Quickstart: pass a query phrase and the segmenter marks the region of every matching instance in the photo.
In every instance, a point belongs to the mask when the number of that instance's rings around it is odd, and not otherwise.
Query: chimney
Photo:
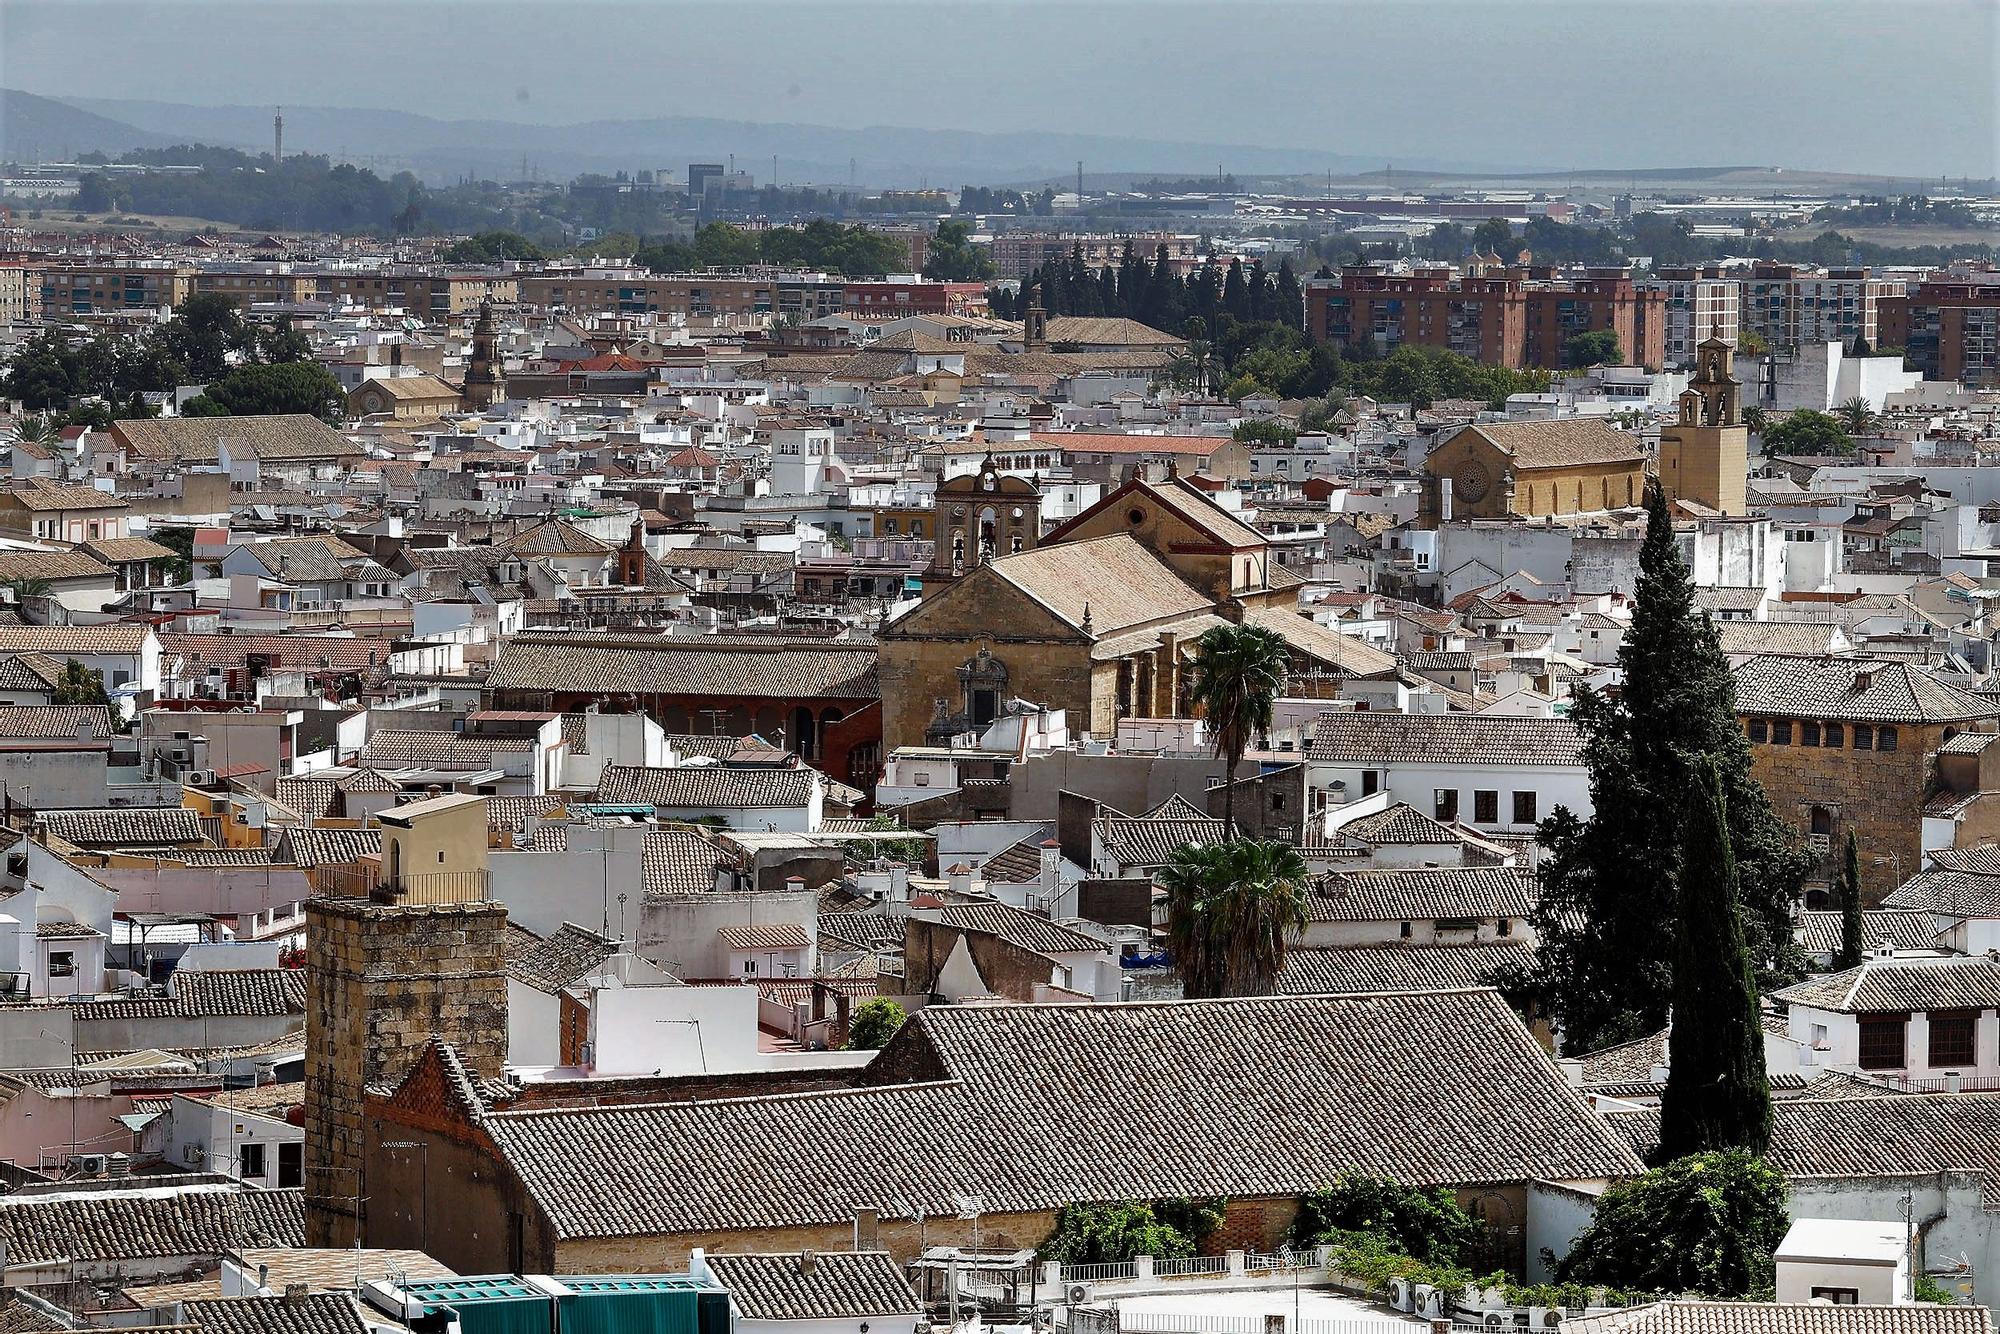
[[[288,1306],[295,1306],[302,1305],[306,1302],[310,1290],[308,1284],[301,1282],[288,1282],[285,1287],[283,1295],[283,1302]]]
[[[1059,867],[1061,846],[1058,840],[1051,838],[1042,841],[1040,845],[1040,886],[1045,895],[1049,896],[1052,901],[1060,886]]]
[[[794,894],[803,894],[807,888],[804,879],[799,876],[790,876],[785,880],[784,885],[786,892]]]
[[[971,868],[962,862],[956,862],[947,869],[948,888],[952,894],[961,896],[970,895],[973,875]]]
[[[1962,1071],[1952,1070],[1945,1073],[1945,1092],[1954,1094],[1963,1092],[1963,1082],[1964,1076]]]
[[[869,1207],[858,1207],[855,1212],[855,1239],[854,1248],[857,1252],[879,1250],[879,1211]]]
[[[257,1285],[261,1294],[268,1288],[269,1270],[269,1265],[265,1263],[259,1263],[258,1270]]]
[[[802,1276],[811,1276],[816,1272],[817,1258],[815,1252],[809,1249],[805,1249],[800,1252],[798,1263],[798,1273]]]

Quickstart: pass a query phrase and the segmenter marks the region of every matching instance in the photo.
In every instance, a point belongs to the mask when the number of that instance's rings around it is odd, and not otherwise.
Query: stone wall
[[[508,1042],[504,948],[505,906],[495,903],[436,905],[376,905],[361,900],[321,898],[307,905],[307,1051],[305,1077],[305,1186],[309,1245],[350,1246],[365,1227],[362,1205],[367,1196],[363,1124],[365,1091],[369,1085],[393,1084],[407,1074],[433,1034],[454,1045],[475,1079],[501,1076]]]
[[[1852,829],[1858,841],[1865,902],[1872,907],[1903,879],[1921,869],[1922,815],[1931,754],[1944,741],[1944,726],[1896,725],[1897,750],[1854,750],[1854,724],[1842,724],[1843,745],[1839,748],[1801,745],[1803,719],[1791,719],[1791,745],[1751,742],[1752,774],[1763,785],[1777,814],[1805,836],[1811,833],[1815,806],[1830,814],[1829,850],[1807,884],[1828,884],[1838,872],[1847,833]]]

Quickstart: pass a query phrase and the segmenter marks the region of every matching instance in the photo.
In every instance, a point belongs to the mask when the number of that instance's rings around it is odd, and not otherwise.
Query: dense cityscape
[[[540,108],[527,81],[441,115],[455,76],[393,108],[365,82],[258,107],[274,53],[322,41],[318,0],[256,15],[196,79],[47,73],[85,10],[0,0],[0,385],[0,1318],[8,1330],[340,1334],[1992,1334],[2000,1277],[2000,195],[1993,162],[1914,133],[1900,174],[1860,147],[1767,167],[1685,164],[1801,151],[1784,123],[1696,127],[1675,159],[1614,108],[1574,151],[1454,139],[1412,104],[1432,147],[1376,166],[1364,131],[1257,130],[1259,99],[1206,135],[1169,105],[1151,139],[1035,107],[1069,67],[1013,70],[1022,104],[898,127],[893,96],[835,123],[781,54],[835,14],[867,28],[914,7],[774,8],[767,91],[799,106],[722,120],[689,95],[606,120]],[[425,0],[409,22],[462,24],[466,55],[536,41],[528,10]],[[1367,0],[1322,0],[1366,61],[1369,25],[1431,22]],[[631,22],[743,23],[749,7],[627,3]],[[202,0],[176,18],[221,38],[244,9]],[[1673,61],[1718,40],[1691,19]],[[236,96],[202,85],[241,58]]]

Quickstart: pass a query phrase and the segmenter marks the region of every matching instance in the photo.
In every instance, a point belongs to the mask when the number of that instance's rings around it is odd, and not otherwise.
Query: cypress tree
[[[1147,269],[1137,254],[1129,237],[1123,247],[1118,274],[1118,314],[1135,320],[1142,319],[1146,308]]]
[[[1288,260],[1283,260],[1280,265],[1276,280],[1276,308],[1273,318],[1293,327],[1304,327],[1304,308],[1302,287]]]
[[[1512,983],[1556,1020],[1572,1053],[1637,1039],[1665,1026],[1671,999],[1678,930],[1678,866],[1685,795],[1704,761],[1718,769],[1743,905],[1743,929],[1752,960],[1765,983],[1781,983],[1802,974],[1802,959],[1792,936],[1793,912],[1810,859],[1750,774],[1749,746],[1735,716],[1733,678],[1708,617],[1695,608],[1691,575],[1676,543],[1664,498],[1655,486],[1648,493],[1648,519],[1631,624],[1620,647],[1621,691],[1616,699],[1590,689],[1578,692],[1570,715],[1584,734],[1584,756],[1590,775],[1593,815],[1587,822],[1561,807],[1543,825],[1540,838],[1547,849],[1536,921],[1541,946],[1535,967]]]
[[[1174,271],[1168,249],[1164,243],[1157,247],[1154,269],[1148,283],[1148,292],[1152,307],[1152,317],[1143,322],[1156,329],[1169,330],[1179,327],[1184,317],[1182,283]]]
[[[1837,971],[1859,966],[1864,960],[1864,937],[1858,846],[1854,832],[1850,829],[1847,833],[1840,884],[1842,921],[1841,944],[1832,964]]]
[[[1670,1068],[1661,1103],[1659,1156],[1662,1163],[1696,1153],[1737,1150],[1760,1156],[1770,1144],[1771,1106],[1755,980],[1745,941],[1722,782],[1713,759],[1699,762],[1684,811],[1680,874],[1678,949],[1674,972],[1672,1029],[1669,1039]]]
[[[1226,273],[1222,295],[1222,309],[1240,322],[1249,322],[1251,318],[1251,308],[1248,288],[1240,257],[1231,260]]]

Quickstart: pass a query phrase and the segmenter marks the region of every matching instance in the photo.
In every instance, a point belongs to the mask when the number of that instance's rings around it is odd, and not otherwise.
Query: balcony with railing
[[[364,898],[379,904],[416,905],[440,905],[487,902],[490,898],[489,872],[484,868],[400,873],[388,877],[375,862],[362,862],[350,866],[325,868],[320,874],[320,889],[333,898]]]

